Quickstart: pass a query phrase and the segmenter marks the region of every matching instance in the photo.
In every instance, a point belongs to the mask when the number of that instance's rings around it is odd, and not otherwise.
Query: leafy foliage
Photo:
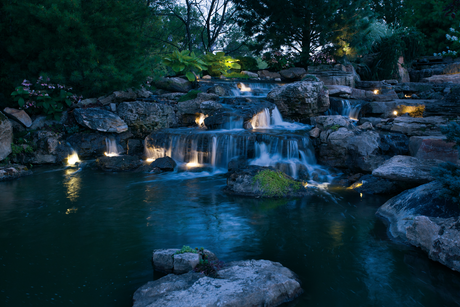
[[[257,181],[260,185],[261,189],[264,193],[264,196],[271,197],[281,197],[286,195],[291,189],[297,191],[302,188],[302,184],[294,180],[290,179],[283,173],[279,171],[263,170],[256,175],[253,179],[253,186]]]
[[[223,75],[227,78],[240,79],[249,79],[251,78],[247,75],[237,72],[232,72],[230,73],[229,73]]]
[[[252,70],[257,70],[258,68],[258,64],[256,59],[252,57],[246,56],[242,56],[244,57],[237,57],[238,62],[241,66],[241,70],[249,71]]]
[[[293,54],[291,53],[283,53],[279,51],[274,51],[276,52],[266,52],[262,57],[262,58],[268,65],[268,69],[274,71],[278,71],[289,68],[294,66],[295,58]]]
[[[198,253],[198,248],[193,249],[189,246],[185,246],[185,245],[178,251],[174,253],[176,254],[193,253]]]
[[[410,63],[412,61],[423,52],[423,34],[413,29],[400,29],[390,36],[380,38],[372,47],[371,51],[374,55],[374,58],[368,67],[368,74],[362,74],[362,78],[370,80],[375,80],[394,79],[398,77],[398,62],[400,57],[403,56],[406,63]]]
[[[178,74],[185,74],[189,81],[195,81],[195,73],[200,72],[203,70],[207,69],[207,64],[202,60],[196,56],[194,52],[191,52],[187,50],[180,52],[176,50],[163,58],[163,62],[166,66],[171,67],[174,72]]]
[[[145,0],[127,0],[123,1],[111,0],[78,1],[72,0],[45,0],[41,1],[31,0],[3,1],[0,5],[0,60],[0,91],[7,96],[13,91],[14,85],[20,83],[24,76],[35,76],[46,74],[56,82],[73,87],[74,92],[89,97],[141,85],[150,73],[149,39],[143,31],[146,20],[153,10]]]
[[[178,102],[182,102],[197,98],[198,94],[202,92],[199,90],[191,90],[186,94],[182,96],[178,99]]]
[[[344,0],[328,1],[306,0],[233,0],[239,12],[237,21],[247,36],[254,37],[256,45],[254,49],[258,52],[267,49],[276,50],[284,46],[300,54],[300,64],[308,67],[310,55],[317,51],[317,49],[330,43],[345,32],[353,33],[356,22],[368,14],[367,0],[348,1]]]
[[[460,22],[460,17],[456,15],[452,16],[446,16],[444,9],[453,1],[449,0],[426,0],[422,1],[416,0],[405,0],[405,8],[406,14],[402,15],[403,22],[403,26],[416,28],[420,32],[424,34],[425,38],[423,44],[427,54],[432,54],[443,50],[447,50],[447,47],[451,47],[451,42],[447,41],[445,35],[453,25],[457,26]]]
[[[201,273],[207,276],[213,277],[217,277],[217,272],[223,268],[225,267],[225,263],[223,261],[217,260],[210,261],[207,259],[200,259],[200,262],[194,269],[195,272]],[[205,254],[202,255],[206,256]]]
[[[67,91],[72,89],[60,84],[54,84],[48,83],[50,79],[44,80],[47,78],[40,77],[35,83],[31,83],[27,80],[23,80],[21,86],[16,87],[15,91],[11,93],[11,95],[18,105],[20,109],[24,109],[31,114],[44,114],[53,119],[59,120],[63,111],[69,107],[74,103],[78,102],[83,97],[78,97],[70,92]]]
[[[233,58],[229,56],[226,56],[224,52],[217,52],[216,54],[210,53],[206,53],[202,59],[206,64],[208,73],[212,76],[219,76],[227,73],[231,69],[241,69],[240,63],[238,65],[238,60]]]

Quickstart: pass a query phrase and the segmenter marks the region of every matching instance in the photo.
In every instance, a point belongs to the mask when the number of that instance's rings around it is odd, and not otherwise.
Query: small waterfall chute
[[[116,156],[119,156],[119,152],[117,143],[114,137],[110,137],[105,139],[106,145],[106,153],[105,151],[104,155],[110,157]]]

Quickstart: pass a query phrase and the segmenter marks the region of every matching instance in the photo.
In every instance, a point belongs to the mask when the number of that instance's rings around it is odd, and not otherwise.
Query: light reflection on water
[[[191,172],[163,174],[118,173],[110,174],[84,169],[75,174],[64,170],[50,172],[46,169],[32,176],[0,184],[0,306],[48,306],[53,303],[60,306],[130,306],[133,292],[145,282],[162,276],[153,273],[150,260],[152,249],[187,246],[209,248],[225,261],[248,259],[266,259],[279,262],[296,272],[302,281],[305,292],[292,306],[428,306],[452,306],[460,302],[460,275],[426,259],[426,255],[413,248],[397,245],[388,240],[385,227],[375,216],[376,209],[385,199],[335,191],[329,195],[299,199],[281,199],[265,200],[223,195],[222,190],[226,181],[225,176]]]

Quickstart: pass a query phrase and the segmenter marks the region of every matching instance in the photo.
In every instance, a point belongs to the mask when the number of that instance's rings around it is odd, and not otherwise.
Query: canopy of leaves
[[[233,0],[239,11],[238,22],[243,28],[246,34],[250,36],[254,35],[255,39],[258,44],[258,51],[269,48],[276,49],[284,46],[292,49],[300,53],[302,65],[307,65],[310,55],[320,47],[332,42],[342,35],[344,31],[352,32],[357,20],[367,13],[366,0],[351,1],[341,0],[328,1],[306,0]]]
[[[75,92],[88,96],[101,95],[107,92],[140,85],[149,74],[148,42],[143,31],[147,19],[152,9],[148,3],[153,1],[137,0],[96,0],[88,1],[66,0],[57,1],[49,0],[14,0],[3,2],[0,7],[0,59],[2,63],[0,70],[0,92],[11,93],[13,88],[25,78],[33,78],[45,73],[58,83],[72,86]]]

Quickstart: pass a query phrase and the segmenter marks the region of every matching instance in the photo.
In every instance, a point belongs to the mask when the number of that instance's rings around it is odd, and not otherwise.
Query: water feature
[[[109,157],[118,156],[120,153],[116,139],[112,136],[105,139],[106,145],[106,151],[104,154]]]
[[[0,183],[0,303],[1,307],[20,306],[131,306],[133,292],[146,282],[160,278],[161,274],[153,273],[151,258],[153,249],[173,247],[179,248],[183,245],[209,248],[226,262],[245,259],[266,259],[278,262],[298,273],[305,293],[293,303],[296,307],[321,306],[457,306],[460,301],[460,274],[429,260],[426,254],[415,248],[394,243],[388,239],[385,225],[375,217],[375,210],[386,201],[385,197],[361,197],[355,193],[337,192],[333,198],[322,195],[293,200],[284,199],[274,200],[252,199],[225,195],[222,190],[226,183],[226,176],[189,172],[162,174],[125,173],[109,174],[87,168],[68,176],[69,170],[58,168],[40,168],[34,170],[34,175],[16,181]]]
[[[358,100],[352,100],[330,97],[331,106],[329,110],[327,111],[326,115],[340,115],[345,116],[353,120],[358,120],[359,115],[364,101]]]
[[[277,87],[284,85],[284,83],[280,82],[253,80],[228,81],[218,80],[214,80],[211,82],[204,80],[200,80],[200,83],[207,84],[209,83],[222,85],[229,89],[229,97],[265,98],[270,91]]]

